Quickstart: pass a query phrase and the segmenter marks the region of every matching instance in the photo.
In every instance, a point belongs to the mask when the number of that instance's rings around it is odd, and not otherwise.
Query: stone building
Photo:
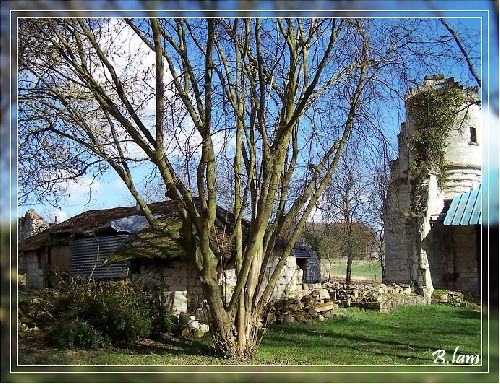
[[[19,218],[18,223],[18,238],[20,242],[39,233],[44,231],[49,228],[49,225],[35,210],[31,209],[26,212],[24,216]],[[44,281],[44,273],[40,266],[40,261],[37,254],[33,254],[24,258],[20,272],[24,275],[30,275],[30,284],[37,286],[42,286]],[[25,279],[19,279],[21,285],[27,284]]]
[[[29,209],[23,217],[19,218],[18,225],[18,236],[20,242],[25,239],[43,231],[49,227],[49,225],[34,209]]]
[[[479,287],[479,223],[477,214],[472,221],[471,216],[454,222],[445,219],[453,199],[477,188],[481,182],[481,127],[477,88],[468,88],[461,86],[451,78],[445,79],[442,75],[426,77],[422,86],[411,90],[406,97],[407,113],[398,138],[398,158],[391,162],[391,178],[384,212],[385,230],[385,282],[409,283],[416,289],[429,296],[434,288],[457,289],[467,291],[477,291]],[[439,186],[437,174],[429,173],[426,178],[417,180],[412,171],[416,154],[411,144],[415,131],[415,117],[408,106],[414,97],[424,90],[434,87],[459,87],[468,101],[456,117],[454,125],[447,138],[445,149],[446,171],[446,181]],[[474,209],[480,212],[480,195],[476,193]],[[419,202],[419,220],[415,218],[415,202],[417,198]]]
[[[133,206],[103,210],[88,211],[60,223],[52,225],[44,231],[21,241],[18,246],[19,256],[19,272],[26,275],[26,284],[28,288],[39,288],[51,285],[51,279],[54,274],[74,276],[92,276],[98,279],[120,279],[142,275],[164,289],[166,298],[170,303],[174,312],[193,312],[202,302],[202,289],[198,275],[192,264],[188,262],[182,247],[172,240],[159,235],[150,229],[144,216]],[[319,283],[319,261],[310,248],[303,244],[298,244],[292,251],[283,269],[272,296],[273,299],[284,297],[289,293],[301,290],[303,282]],[[225,299],[229,299],[236,282],[234,259],[230,254],[220,262],[219,268],[220,274],[219,283],[224,287]],[[181,226],[172,202],[150,204],[151,212],[160,220],[174,227]],[[234,216],[229,212],[219,207],[217,211],[216,227],[222,239],[233,226]],[[271,261],[265,273],[270,274],[273,264],[278,263],[276,259]]]

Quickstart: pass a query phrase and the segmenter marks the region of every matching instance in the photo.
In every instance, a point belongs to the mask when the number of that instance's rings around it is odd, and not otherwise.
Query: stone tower
[[[478,101],[477,88],[468,88],[461,86],[452,78],[445,79],[443,75],[425,76],[423,86],[410,90],[406,96],[407,115],[406,122],[401,125],[401,131],[398,137],[398,158],[391,163],[391,177],[384,214],[385,228],[385,272],[384,281],[389,283],[394,282],[407,283],[427,294],[433,290],[430,275],[429,264],[424,243],[431,229],[431,221],[436,219],[443,211],[446,202],[459,193],[470,191],[481,183],[481,140],[480,107],[477,103],[467,103],[457,116],[454,125],[447,138],[445,151],[446,167],[446,182],[440,186],[436,175],[430,173],[425,179],[418,182],[418,194],[421,210],[421,216],[417,221],[412,213],[412,205],[415,200],[415,178],[411,170],[415,157],[415,152],[411,148],[411,143],[415,130],[415,117],[408,106],[414,96],[423,90],[435,87],[459,87],[470,102]]]
[[[29,209],[23,217],[19,218],[18,228],[18,232],[19,242],[25,239],[43,231],[50,227],[39,214],[33,209]]]

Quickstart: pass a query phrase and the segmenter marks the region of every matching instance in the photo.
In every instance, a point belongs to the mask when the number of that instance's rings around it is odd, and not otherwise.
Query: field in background
[[[352,262],[352,279],[363,279],[381,281],[382,279],[382,273],[380,264],[377,260],[373,261],[365,261],[357,260]],[[321,268],[323,276],[328,276],[328,274],[333,277],[345,277],[346,271],[346,261],[342,260],[321,260]]]

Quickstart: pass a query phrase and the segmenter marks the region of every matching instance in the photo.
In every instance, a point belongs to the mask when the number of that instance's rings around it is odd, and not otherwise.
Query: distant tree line
[[[332,223],[328,224],[322,223],[308,223],[304,231],[304,238],[314,251],[316,251],[320,258],[331,260],[345,260],[347,250],[346,248],[349,241],[352,247],[352,260],[368,260],[378,258],[378,253],[380,245],[380,241],[375,231],[364,224],[360,223],[353,223],[349,240],[346,225],[343,223]]]

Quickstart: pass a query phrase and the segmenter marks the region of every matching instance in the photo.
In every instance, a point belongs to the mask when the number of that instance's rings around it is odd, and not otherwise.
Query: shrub
[[[54,328],[53,340],[66,340],[69,346],[74,339],[70,331],[76,330],[70,324],[76,321],[86,325],[80,327],[90,327],[108,340],[113,345],[119,344],[148,337],[155,333],[164,332],[170,332],[174,326],[174,322],[170,313],[161,307],[157,290],[139,281],[99,281],[84,279],[75,279],[70,282],[61,291],[54,304],[54,311],[59,321],[59,325],[67,325],[62,327],[66,333],[61,336],[60,331]],[[92,345],[87,348],[94,348]]]
[[[80,297],[84,300],[79,299],[79,317],[84,318],[89,320],[95,328],[100,330],[110,338],[114,344],[130,341],[149,336],[153,327],[151,322],[153,309],[151,298],[148,293],[128,283],[106,283],[102,282],[93,285],[87,295]]]
[[[153,333],[157,334],[162,333],[178,333],[179,329],[178,319],[174,316],[173,316],[171,312],[166,310],[164,306],[159,306],[154,319],[153,320]]]
[[[60,349],[71,349],[76,348],[93,349],[105,347],[109,345],[109,340],[99,331],[94,328],[88,321],[82,320],[78,320],[70,322],[62,321],[55,326],[52,336],[54,347]]]

